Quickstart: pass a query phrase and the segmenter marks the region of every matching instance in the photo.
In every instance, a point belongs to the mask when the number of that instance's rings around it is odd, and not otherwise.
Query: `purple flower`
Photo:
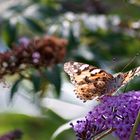
[[[40,53],[38,52],[34,52],[32,55],[33,58],[38,58],[39,60],[40,56]]]
[[[38,52],[34,52],[32,55],[33,61],[34,63],[38,63],[40,58],[40,53]]]
[[[19,43],[23,45],[25,47],[27,47],[30,41],[27,37],[23,37],[19,39]]]
[[[84,120],[76,121],[78,122],[74,125],[75,124],[71,124],[75,132],[78,139],[79,140],[90,140],[98,134],[104,131],[105,130],[112,128],[115,129],[113,133],[121,140],[128,140],[130,136],[131,132],[137,116],[140,109],[140,91],[132,91],[127,93],[126,93],[118,95],[119,96],[104,96],[100,104],[93,108],[93,110],[89,112],[86,116]],[[140,124],[136,133],[136,140],[138,140],[139,137],[140,139]]]

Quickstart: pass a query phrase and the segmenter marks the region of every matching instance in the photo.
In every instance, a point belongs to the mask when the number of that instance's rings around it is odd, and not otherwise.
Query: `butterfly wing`
[[[125,73],[124,74],[124,80],[122,84],[122,86],[126,84],[133,79],[138,76],[140,76],[140,66],[138,67],[133,69]]]
[[[64,64],[64,71],[69,75],[71,80],[75,87],[75,90],[74,90],[77,96],[78,97],[83,100],[86,101],[86,100],[90,100],[94,98],[102,95],[105,94],[106,89],[109,82],[110,81],[113,79],[113,76],[105,71],[93,66],[87,64],[76,62],[71,61]]]
[[[122,87],[124,86],[133,79],[135,78],[135,77],[140,75],[140,66],[136,68],[134,68],[134,69],[129,71],[125,73],[120,73],[113,75],[114,79],[114,82],[112,82],[112,86],[114,86],[114,89],[117,90]]]
[[[93,70],[98,68],[91,66],[90,65],[77,62],[70,61],[70,62],[65,63],[64,66],[64,71],[70,76],[71,82],[75,85],[79,85],[81,82],[81,84],[85,82],[84,77],[87,76],[89,77],[90,76],[89,74],[91,73],[87,73],[89,69],[93,69]]]

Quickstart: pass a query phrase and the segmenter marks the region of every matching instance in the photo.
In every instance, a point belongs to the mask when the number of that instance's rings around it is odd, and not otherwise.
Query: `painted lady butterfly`
[[[111,95],[121,87],[122,87],[136,76],[139,76],[140,74],[140,66],[136,68],[125,73],[118,73],[114,75],[110,74],[103,70],[96,67],[90,65],[77,62],[75,62],[69,61],[71,62],[66,62],[64,65],[64,71],[69,75],[71,80],[75,87],[75,93],[77,96],[79,98],[84,101],[91,100],[93,99],[102,97],[104,95]]]

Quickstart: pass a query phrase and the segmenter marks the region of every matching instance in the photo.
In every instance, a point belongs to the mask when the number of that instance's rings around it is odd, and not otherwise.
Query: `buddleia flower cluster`
[[[93,108],[85,117],[85,119],[77,121],[77,123],[75,124],[71,124],[76,134],[78,140],[91,140],[95,138],[96,136],[97,135],[102,132],[109,129],[114,129],[113,134],[121,140],[129,140],[131,132],[135,122],[137,116],[140,109],[140,91],[130,91],[130,92],[118,95],[119,96],[104,96],[101,101],[101,103]],[[139,140],[140,138],[140,123],[139,125],[135,135],[135,140]]]
[[[52,36],[44,36],[46,37],[35,38],[31,40],[27,40],[23,39],[18,45],[13,45],[12,49],[0,54],[0,78],[1,78],[5,75],[9,74],[13,74],[21,71],[24,70],[29,67],[39,68],[40,67],[48,67],[59,63],[63,61],[66,51],[67,40],[59,38]]]

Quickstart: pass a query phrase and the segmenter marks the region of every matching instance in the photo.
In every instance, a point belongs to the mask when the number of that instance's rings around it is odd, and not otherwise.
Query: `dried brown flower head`
[[[17,45],[14,45],[12,49],[4,53],[0,53],[0,75],[1,79],[4,75],[10,74],[13,74],[22,70],[25,70],[25,68],[30,67],[38,68],[41,67],[49,67],[53,65],[57,64],[63,61],[66,51],[65,45],[66,47],[67,43],[67,40],[58,38],[53,36],[44,36],[46,37],[39,38],[35,38],[31,40],[27,43],[27,41],[24,45],[24,42],[21,43]]]

